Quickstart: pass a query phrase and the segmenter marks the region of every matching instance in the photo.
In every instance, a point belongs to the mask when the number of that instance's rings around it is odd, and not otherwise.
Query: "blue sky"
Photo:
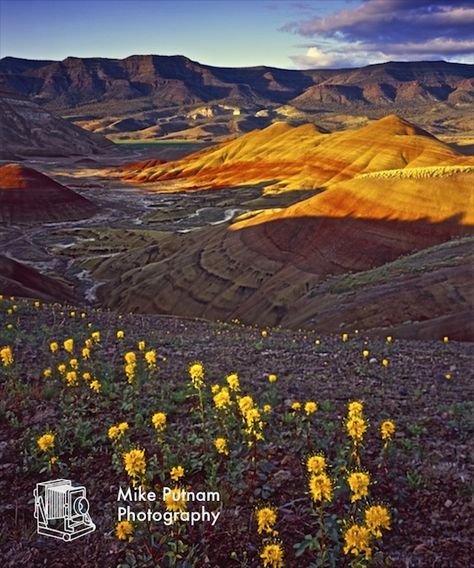
[[[443,59],[454,61],[473,62],[474,40],[473,34],[474,10],[471,0],[447,0],[440,2],[424,0],[111,0],[0,0],[0,57],[11,56],[39,59],[62,59],[68,56],[121,58],[133,54],[181,54],[203,63],[222,66],[246,66],[263,64],[286,68],[305,68],[354,66],[394,59],[402,60]]]

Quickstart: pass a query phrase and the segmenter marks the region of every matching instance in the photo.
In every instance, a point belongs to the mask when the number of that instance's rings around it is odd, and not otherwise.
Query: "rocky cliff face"
[[[98,154],[111,147],[111,143],[101,136],[87,131],[54,114],[25,98],[6,91],[0,91],[0,159],[16,159],[28,156],[64,156]]]

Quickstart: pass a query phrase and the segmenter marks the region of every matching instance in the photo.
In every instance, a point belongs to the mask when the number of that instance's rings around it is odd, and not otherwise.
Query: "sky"
[[[264,0],[0,0],[0,57],[11,56],[33,59],[61,60],[69,56],[123,58],[133,54],[183,55],[205,64],[230,67],[264,65],[285,68],[320,68],[352,67],[392,60],[441,60],[474,63],[474,0],[443,0],[435,2],[426,0]]]

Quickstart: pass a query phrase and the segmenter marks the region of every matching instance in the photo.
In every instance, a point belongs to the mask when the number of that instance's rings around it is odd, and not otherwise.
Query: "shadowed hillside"
[[[0,221],[8,224],[17,223],[35,223],[77,219],[90,216],[96,212],[97,208],[92,202],[34,169],[16,164],[8,164],[0,167]]]

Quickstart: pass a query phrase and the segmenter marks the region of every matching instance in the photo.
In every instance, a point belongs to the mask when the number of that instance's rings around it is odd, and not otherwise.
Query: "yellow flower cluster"
[[[346,422],[346,430],[354,445],[356,446],[362,442],[365,433],[367,429],[367,425],[363,415],[363,405],[361,401],[353,401],[348,404],[348,414]]]
[[[390,441],[393,436],[395,432],[396,427],[394,422],[390,420],[386,420],[381,424],[380,429],[382,440],[386,442],[386,443]]]
[[[351,498],[351,502],[354,502],[364,497],[368,496],[368,487],[370,483],[370,478],[368,474],[364,472],[353,472],[348,475],[347,479],[350,489],[352,493]]]
[[[319,474],[326,471],[326,466],[327,468],[325,457],[320,454],[315,455],[311,455],[307,460],[306,466],[309,473],[315,474]]]
[[[284,568],[284,563],[283,558],[284,556],[282,547],[280,543],[271,543],[265,545],[262,550],[260,557],[262,560],[264,568]]]
[[[331,501],[333,489],[332,482],[330,478],[325,471],[318,474],[312,474],[310,478],[309,483],[310,494],[313,501],[321,503],[325,501]]]
[[[48,452],[54,448],[55,440],[55,434],[51,432],[49,432],[44,434],[37,439],[37,444],[40,450],[44,452]]]
[[[130,542],[133,538],[134,528],[131,522],[127,520],[124,520],[117,523],[115,529],[115,533],[116,537],[120,540],[125,540]]]
[[[230,390],[236,392],[240,391],[240,385],[239,378],[237,373],[232,373],[228,375],[227,374],[226,380]]]
[[[189,366],[189,374],[191,381],[192,386],[196,389],[201,389],[204,384],[204,367],[202,362],[196,361]]]
[[[214,395],[213,399],[216,409],[226,411],[232,406],[232,402],[229,391],[228,387],[223,387]]]
[[[165,430],[166,426],[167,418],[165,413],[161,412],[158,412],[153,414],[152,419],[152,423],[154,427],[157,431],[162,432]]]
[[[4,367],[7,367],[13,365],[14,361],[13,352],[11,347],[9,346],[5,346],[0,349],[0,358]]]
[[[371,534],[377,538],[379,538],[383,535],[380,529],[390,530],[390,522],[391,524],[390,514],[386,506],[380,505],[372,505],[366,509],[364,516],[365,524]]]
[[[157,361],[156,357],[156,353],[154,350],[150,350],[145,353],[145,360],[147,364],[149,370],[154,370],[156,367],[156,361]]]
[[[257,530],[258,534],[267,533],[274,536],[278,533],[274,529],[277,520],[277,516],[276,509],[272,507],[268,506],[264,506],[259,508],[255,511],[255,515],[257,523]]]
[[[352,554],[356,556],[363,554],[367,560],[371,558],[372,554],[372,551],[370,547],[370,533],[367,527],[355,524],[353,524],[344,532],[344,554]]]
[[[111,426],[108,430],[108,437],[114,442],[115,442],[121,439],[124,435],[127,430],[128,430],[129,426],[127,422],[122,422],[118,424]]]
[[[74,349],[74,340],[71,338],[67,339],[63,342],[63,344],[64,350],[69,353],[72,354]]]
[[[318,406],[316,402],[312,401],[308,401],[307,403],[306,401],[304,408],[306,415],[308,415],[308,416],[314,413],[318,410]]]
[[[214,444],[216,449],[218,453],[225,455],[229,455],[229,451],[227,442],[225,438],[221,437],[215,439]]]
[[[170,478],[174,481],[176,482],[183,477],[184,477],[185,473],[184,468],[180,465],[173,467],[170,472]]]
[[[124,368],[126,377],[129,384],[133,384],[135,378],[135,374],[137,362],[136,354],[131,351],[124,355],[125,364]]]
[[[166,510],[176,512],[182,512],[186,510],[186,496],[185,491],[177,486],[175,486],[168,492],[164,499]]]
[[[124,467],[127,474],[131,478],[135,481],[139,477],[143,476],[146,471],[146,466],[145,451],[142,449],[135,448],[125,453],[124,452],[123,457]]]
[[[263,427],[264,425],[261,419],[261,415],[259,410],[255,407],[250,409],[245,413],[244,418],[244,425],[245,423],[244,432],[252,439],[249,441],[249,445],[253,445],[254,441],[263,440]]]

